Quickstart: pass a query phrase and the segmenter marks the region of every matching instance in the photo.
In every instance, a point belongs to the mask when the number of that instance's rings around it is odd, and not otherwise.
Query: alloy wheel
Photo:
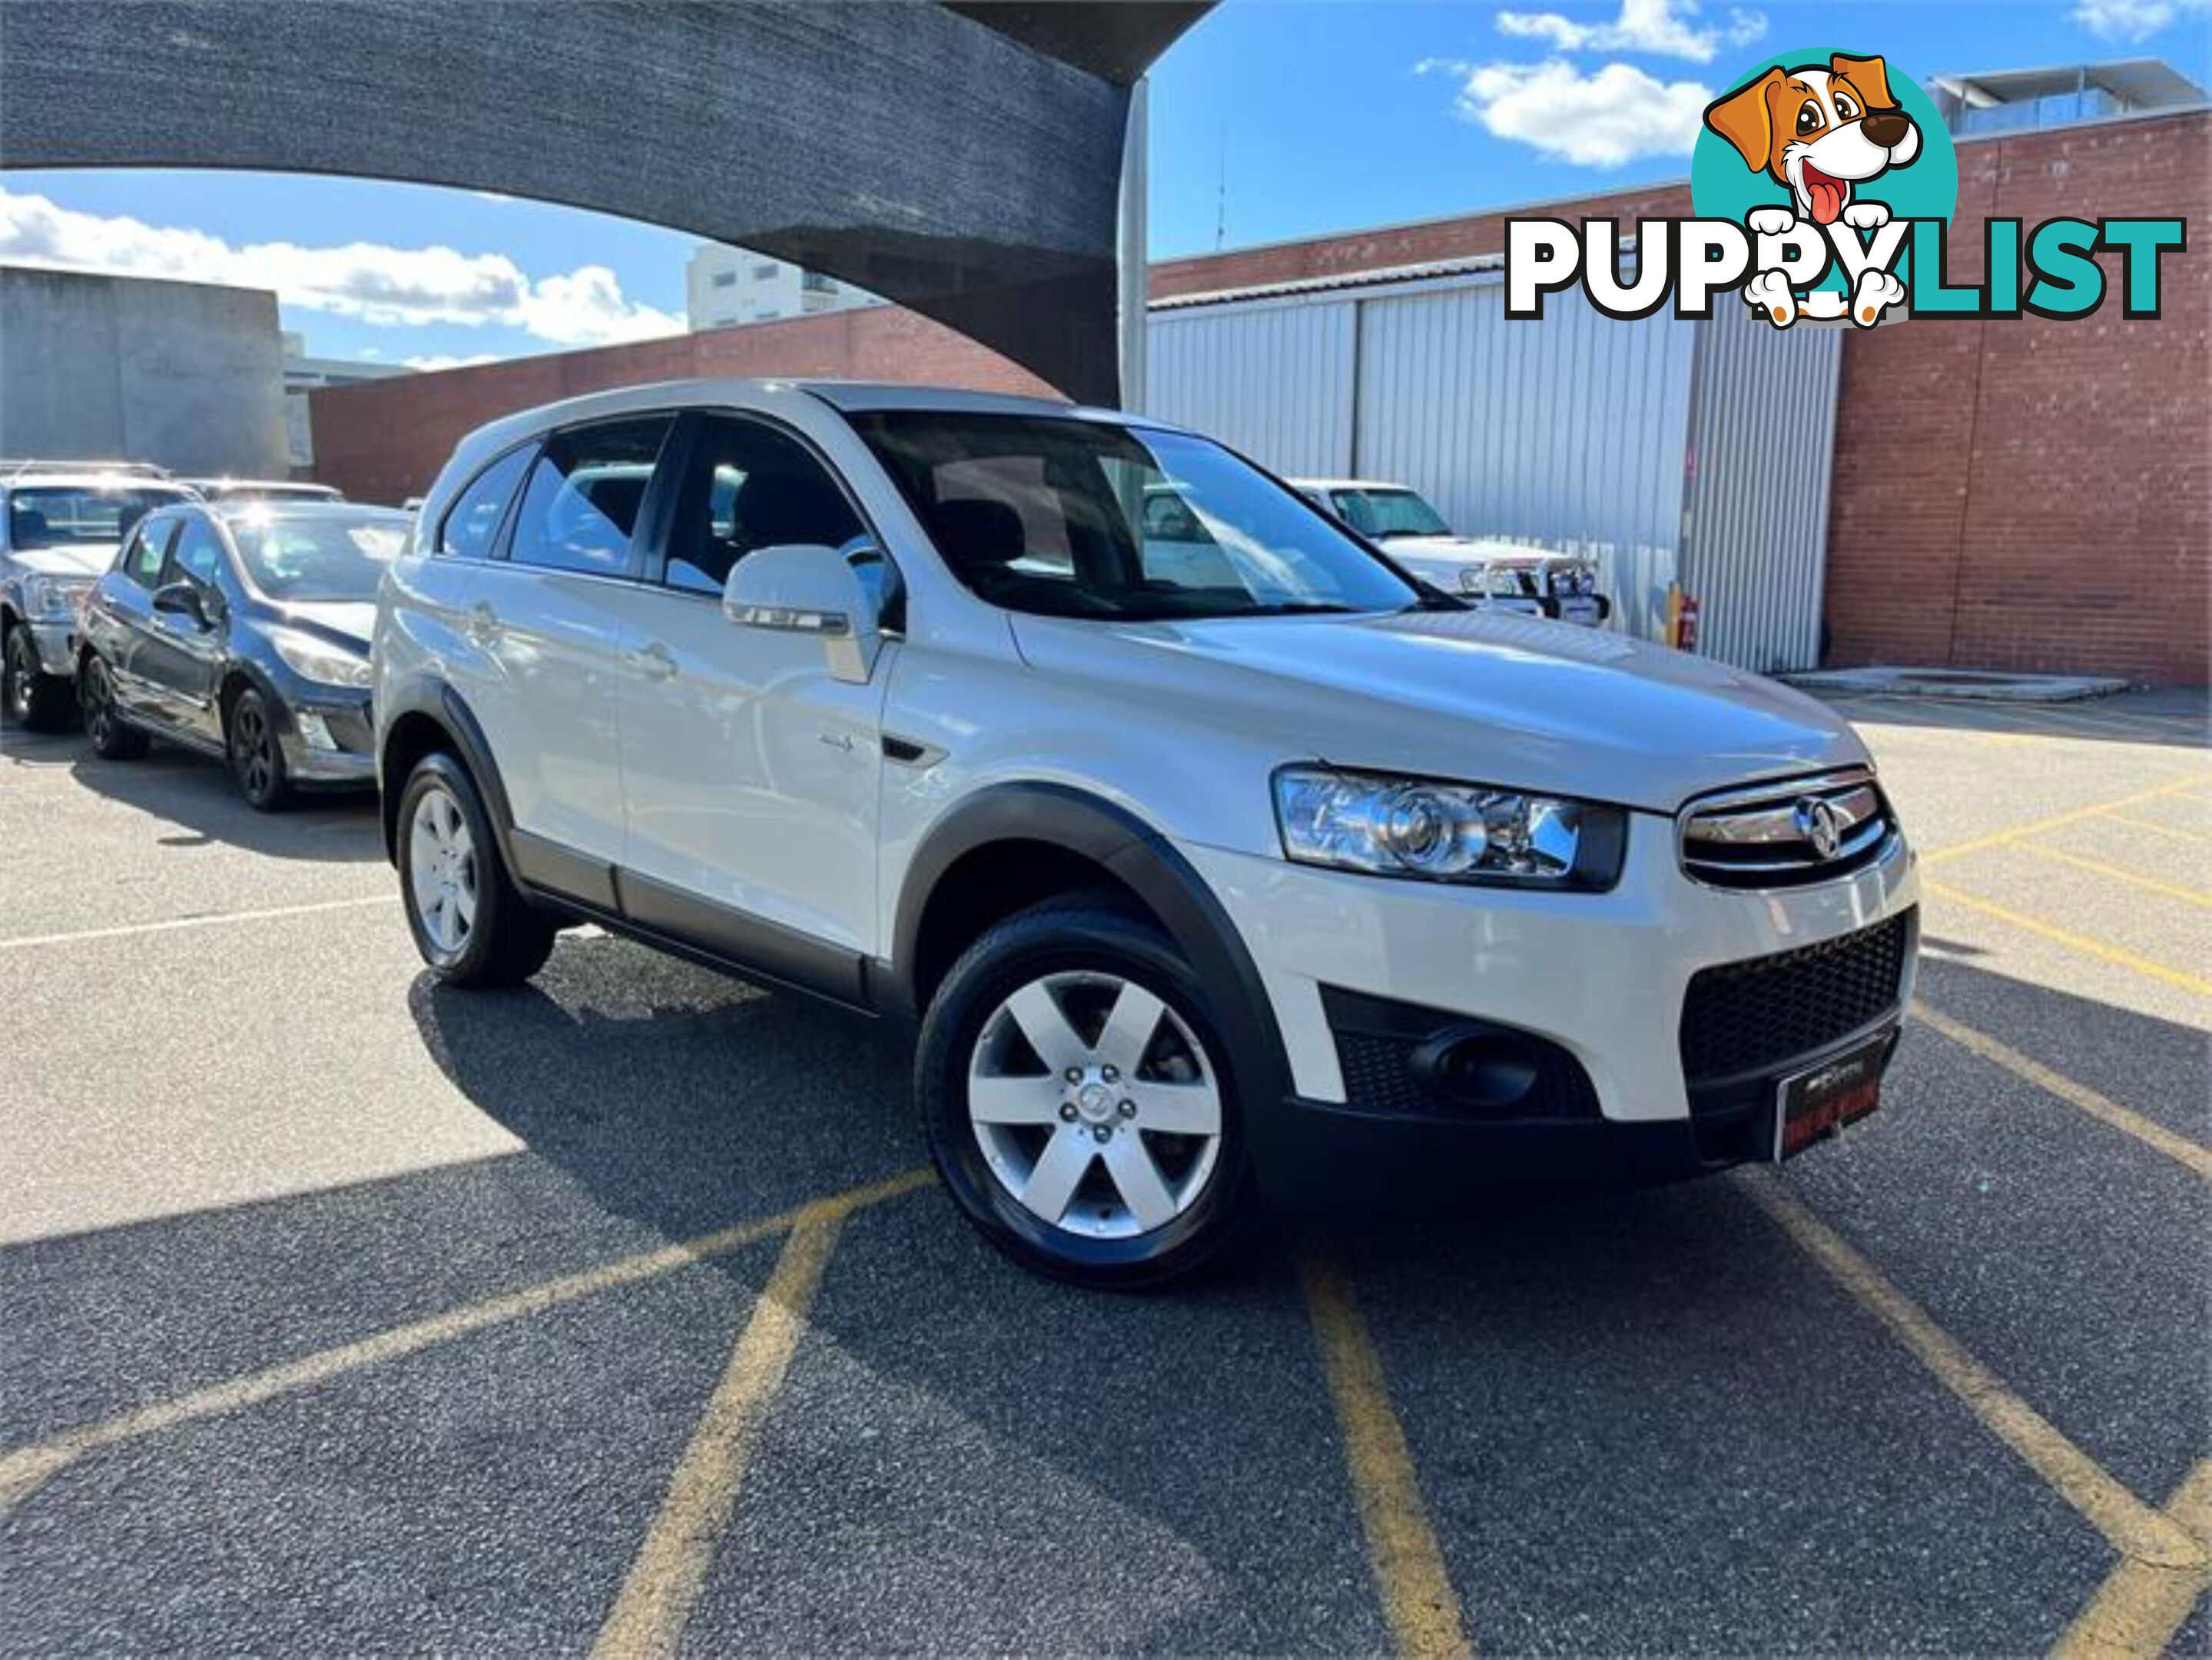
[[[27,721],[32,710],[39,671],[33,646],[26,630],[20,626],[9,631],[5,646],[5,695],[9,718],[17,721]]]
[[[1158,1230],[1188,1212],[1204,1193],[1218,1162],[1223,1124],[1220,1079],[1191,1025],[1158,994],[1117,974],[1083,971],[1050,974],[1028,982],[1002,1001],[984,1022],[971,1053],[967,1081],[968,1110],[975,1135],[994,1180],[1026,1210],[1051,1226],[1092,1238],[1122,1239]]]
[[[105,750],[110,741],[114,719],[111,686],[103,661],[96,656],[88,656],[82,672],[80,705],[88,738],[96,749]]]
[[[257,698],[243,698],[234,711],[232,738],[234,762],[240,785],[250,800],[258,802],[270,789],[276,769],[274,739],[264,711]]]
[[[409,831],[408,871],[415,907],[426,936],[441,956],[454,958],[465,948],[474,926],[477,901],[478,866],[472,838],[459,803],[447,789],[432,787],[418,797]]]

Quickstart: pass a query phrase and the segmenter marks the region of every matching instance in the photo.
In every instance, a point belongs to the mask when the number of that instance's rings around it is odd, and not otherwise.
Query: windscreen
[[[1130,620],[1397,611],[1421,603],[1420,591],[1295,494],[1214,443],[1189,435],[1054,417],[899,410],[857,414],[852,423],[900,486],[957,577],[981,598],[1012,610],[1053,616]]]
[[[118,544],[148,511],[187,499],[179,490],[135,485],[19,486],[8,494],[10,545],[25,550],[92,544]]]
[[[1405,536],[1447,536],[1452,533],[1445,521],[1421,496],[1408,489],[1342,489],[1334,493],[1337,505],[1349,523],[1364,534],[1380,539]]]
[[[229,520],[228,526],[253,587],[269,598],[289,602],[374,600],[383,570],[401,550],[411,521],[404,514],[382,510],[356,514],[332,513],[312,515],[252,514]]]

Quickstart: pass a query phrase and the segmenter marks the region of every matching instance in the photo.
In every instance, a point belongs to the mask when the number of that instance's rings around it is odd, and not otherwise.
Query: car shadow
[[[157,743],[147,755],[130,761],[108,761],[80,750],[70,764],[74,779],[88,790],[172,824],[158,839],[163,846],[195,847],[222,842],[276,859],[363,864],[383,860],[384,854],[373,790],[297,792],[286,807],[274,813],[258,812],[244,802],[226,769],[220,763]]]

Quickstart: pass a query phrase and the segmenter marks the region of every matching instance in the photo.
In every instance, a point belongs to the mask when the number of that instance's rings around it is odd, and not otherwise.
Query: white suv
[[[711,382],[635,387],[520,414],[465,439],[425,500],[414,545],[386,575],[373,653],[385,830],[417,946],[436,973],[459,985],[509,984],[541,966],[560,926],[586,919],[688,957],[920,1027],[916,1085],[924,1131],[950,1193],[985,1234],[1028,1265],[1097,1284],[1153,1282],[1195,1266],[1263,1194],[1395,1194],[1412,1177],[1598,1181],[1685,1174],[1790,1152],[1871,1110],[1909,993],[1915,952],[1915,865],[1855,734],[1818,702],[1754,676],[1584,628],[1478,611],[1413,586],[1297,493],[1199,435],[1127,416],[1014,398],[844,384]],[[1145,529],[1167,494],[1205,529],[1157,547]]]

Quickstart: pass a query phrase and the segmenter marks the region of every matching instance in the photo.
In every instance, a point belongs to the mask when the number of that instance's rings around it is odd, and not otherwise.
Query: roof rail
[[[116,473],[132,477],[167,479],[173,477],[167,470],[150,462],[110,459],[89,459],[8,458],[0,459],[0,474],[11,481],[33,474],[58,472],[91,473]]]

